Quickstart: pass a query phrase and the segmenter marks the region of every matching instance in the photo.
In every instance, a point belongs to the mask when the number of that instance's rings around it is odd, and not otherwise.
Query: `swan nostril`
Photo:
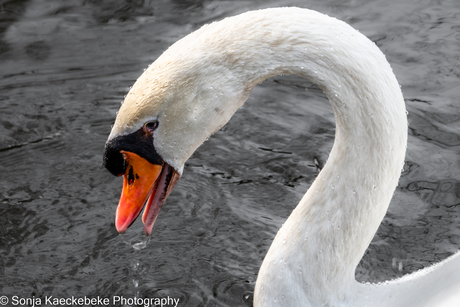
[[[133,168],[131,165],[128,173],[128,184],[131,185],[133,184],[135,179],[134,174]],[[139,178],[137,174],[136,173],[136,177]]]

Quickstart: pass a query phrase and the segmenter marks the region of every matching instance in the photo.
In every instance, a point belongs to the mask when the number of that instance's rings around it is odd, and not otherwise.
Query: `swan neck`
[[[267,52],[255,56],[245,62],[256,62],[250,71],[242,69],[251,87],[267,77],[279,74],[297,74],[314,82],[324,91],[332,106],[336,122],[335,141],[327,162],[315,181],[278,233],[261,267],[256,287],[256,306],[272,306],[274,302],[289,297],[308,301],[313,306],[327,306],[351,301],[356,292],[355,269],[378,228],[386,212],[403,167],[407,138],[407,122],[404,102],[399,85],[385,57],[376,46],[365,37],[344,23],[332,18],[318,18],[314,17],[312,23],[305,26],[305,21],[286,27],[278,27],[274,37],[286,37],[286,42],[267,42]],[[279,278],[290,281],[288,286],[273,285],[270,281]],[[250,79],[255,69],[257,74]]]
[[[249,12],[205,26],[174,44],[149,67],[133,86],[121,107],[109,139],[138,130],[149,120],[159,121],[153,136],[155,151],[173,168],[181,171],[185,162],[202,143],[225,124],[245,101],[253,87],[270,77],[282,74],[296,74],[308,79],[319,86],[327,96],[333,108],[336,124],[335,141],[328,160],[323,169],[276,236],[260,269],[255,289],[254,306],[298,306],[300,301],[306,306],[336,306],[352,301],[356,286],[354,275],[355,269],[384,216],[399,178],[404,160],[407,137],[407,121],[402,93],[390,66],[378,48],[364,36],[345,23],[317,12],[295,8],[279,8]]]

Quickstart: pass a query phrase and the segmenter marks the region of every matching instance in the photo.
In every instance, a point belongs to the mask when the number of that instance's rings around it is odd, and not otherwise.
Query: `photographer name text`
[[[85,296],[81,297],[77,297],[73,296],[64,298],[65,297],[57,297],[51,296],[39,297],[31,296],[33,297],[7,296],[0,296],[0,305],[27,306],[29,307],[42,306],[107,306],[111,305],[126,306],[126,305],[148,307],[155,307],[159,306],[161,307],[172,306],[177,307],[179,303],[179,298],[166,297],[158,298],[144,298],[134,297],[114,296],[110,298],[97,296],[98,297],[89,297]]]

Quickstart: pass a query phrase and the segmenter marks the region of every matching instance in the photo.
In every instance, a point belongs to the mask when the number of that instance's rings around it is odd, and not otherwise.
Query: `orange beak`
[[[164,202],[180,176],[175,170],[166,163],[163,165],[152,164],[145,159],[134,153],[126,151],[120,151],[125,159],[126,167],[123,177],[123,189],[117,209],[115,223],[116,228],[119,233],[125,232],[138,216],[144,205],[147,202],[143,215],[144,231],[147,235],[150,235],[155,221]]]

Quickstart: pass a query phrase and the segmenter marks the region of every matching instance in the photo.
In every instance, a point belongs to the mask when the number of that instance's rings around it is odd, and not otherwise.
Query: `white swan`
[[[133,86],[119,112],[106,145],[104,164],[115,175],[124,175],[123,191],[117,211],[116,227],[121,232],[125,231],[136,217],[148,198],[143,217],[145,232],[149,235],[162,204],[181,174],[186,160],[209,136],[222,127],[245,101],[254,86],[269,77],[281,74],[297,74],[314,82],[324,91],[332,104],[336,121],[336,139],[327,163],[275,238],[261,267],[255,288],[254,306],[449,306],[460,301],[460,263],[458,255],[434,267],[395,281],[377,285],[364,285],[355,281],[355,269],[385,214],[403,167],[407,138],[407,123],[404,101],[397,81],[385,57],[371,41],[343,22],[310,10],[294,8],[277,8],[250,12],[205,26],[174,44],[149,67]]]

